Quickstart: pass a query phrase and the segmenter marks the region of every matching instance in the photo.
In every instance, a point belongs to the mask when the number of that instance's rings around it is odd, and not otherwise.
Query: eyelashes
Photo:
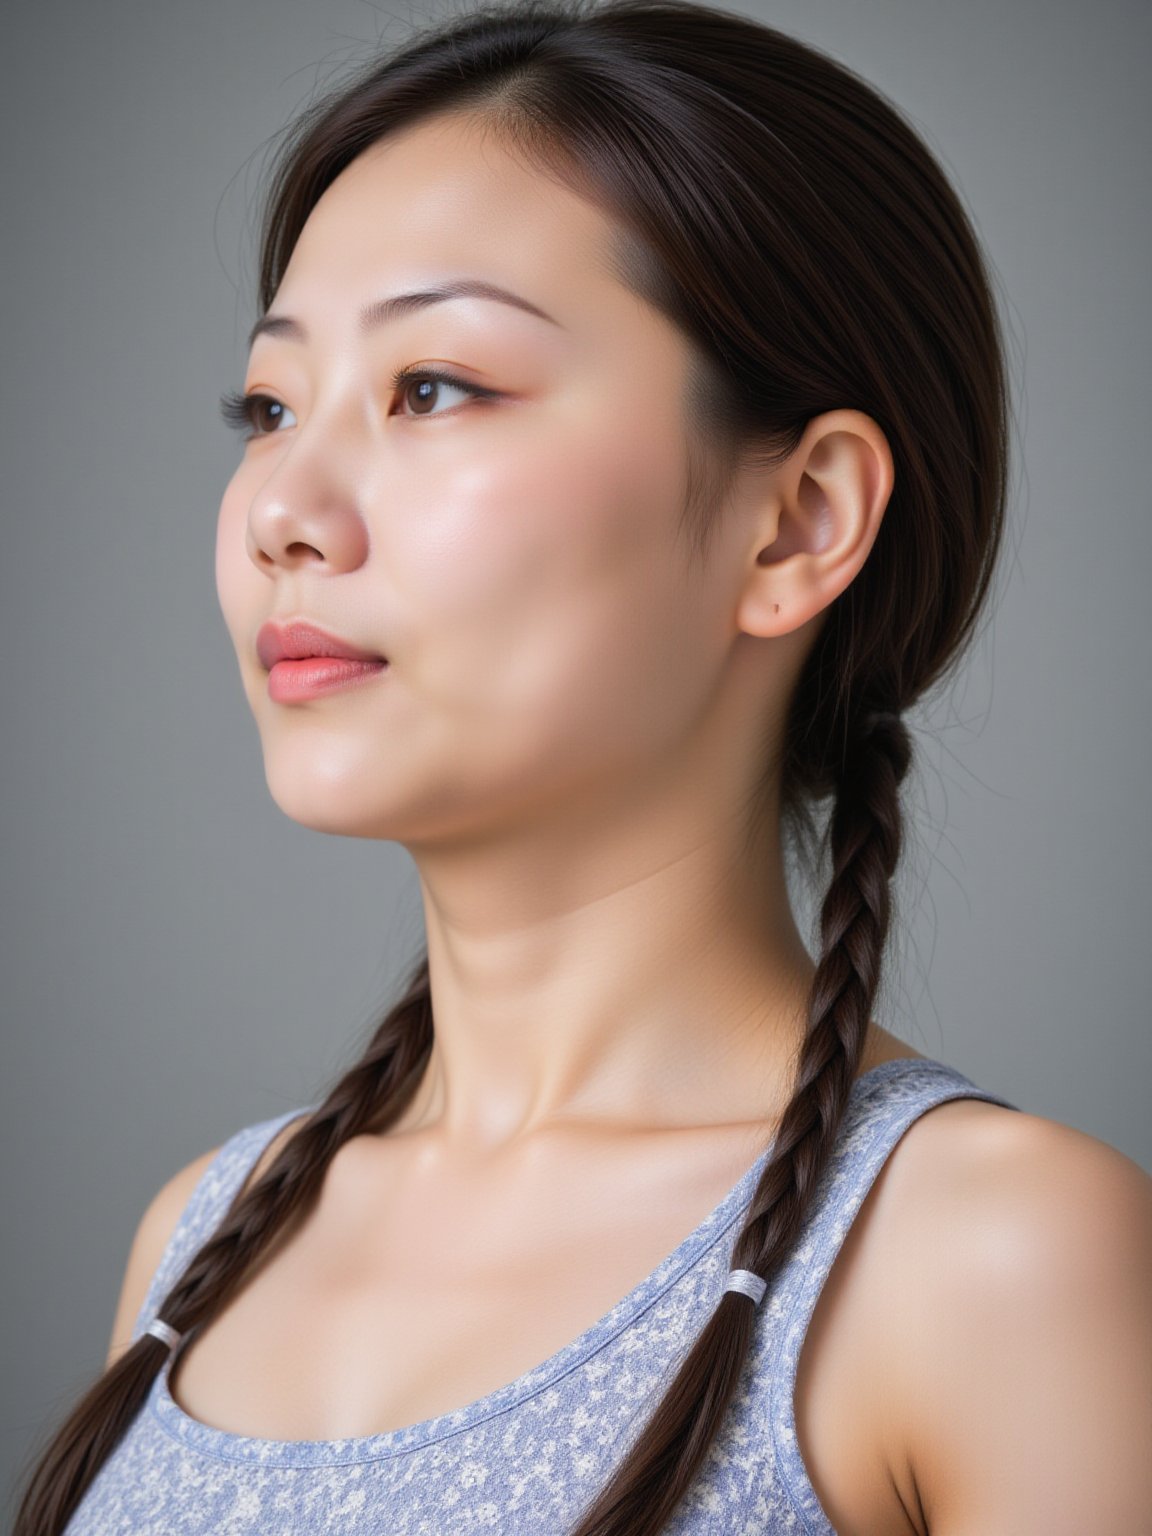
[[[279,412],[281,417],[285,407],[272,396],[258,392],[227,391],[220,397],[219,408],[222,419],[229,428],[242,433],[245,440],[275,434],[275,427],[271,431],[261,430],[260,412],[266,407]],[[391,376],[392,391],[403,396],[408,386],[417,381],[429,381],[457,388],[469,395],[479,398],[494,398],[498,391],[471,383],[449,371],[431,367],[415,368],[401,367]],[[422,418],[418,415],[408,417],[414,421]]]
[[[230,429],[244,432],[247,437],[269,435],[257,429],[256,416],[258,410],[265,404],[283,409],[271,396],[258,393],[245,394],[237,391],[228,391],[220,397],[220,413],[223,420]]]

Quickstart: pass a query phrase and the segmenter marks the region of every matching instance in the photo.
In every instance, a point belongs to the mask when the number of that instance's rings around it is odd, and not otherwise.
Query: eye
[[[416,383],[433,386],[431,392],[425,392],[418,397],[423,404],[435,398],[439,388],[445,386],[457,389],[468,395],[480,398],[494,398],[498,391],[470,383],[452,373],[436,368],[400,368],[392,376],[391,383],[394,390],[403,401],[408,395],[410,386]],[[429,415],[427,411],[415,413],[417,417]]]
[[[220,398],[220,411],[223,420],[230,428],[242,432],[245,440],[276,434],[278,424],[283,421],[286,407],[272,396],[258,392],[248,393],[228,391]],[[400,368],[392,375],[391,382],[394,391],[404,400],[413,384],[432,385],[431,394],[426,390],[420,398],[423,404],[435,399],[438,389],[445,386],[478,398],[495,398],[498,392],[469,382],[447,371],[434,368]],[[416,411],[413,418],[433,414],[428,411]],[[272,426],[265,430],[265,409]]]
[[[265,406],[269,408],[271,422],[276,423],[282,420],[286,408],[283,404],[267,394],[230,391],[222,395],[220,401],[220,410],[222,418],[229,427],[243,432],[245,440],[275,434],[275,426],[269,431],[262,430],[262,412]]]

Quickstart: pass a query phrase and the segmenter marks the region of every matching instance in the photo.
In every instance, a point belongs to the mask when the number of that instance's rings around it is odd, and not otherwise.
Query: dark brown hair
[[[686,419],[694,471],[682,526],[696,555],[705,556],[727,473],[751,455],[772,464],[792,453],[812,416],[843,406],[865,411],[887,436],[896,478],[879,532],[862,569],[829,609],[795,686],[782,742],[765,748],[762,795],[748,817],[778,813],[807,860],[831,855],[818,958],[792,1096],[730,1260],[770,1281],[795,1243],[832,1150],[861,1059],[890,923],[890,883],[902,846],[900,790],[912,749],[902,713],[951,670],[974,633],[1001,543],[1007,482],[1009,408],[1002,335],[988,269],[960,198],[917,132],[879,91],[818,49],[742,15],[681,0],[523,0],[483,6],[426,27],[308,107],[288,128],[268,188],[260,247],[259,304],[268,309],[309,212],[334,178],[367,146],[438,111],[463,110],[531,165],[595,202],[614,222],[619,276],[682,331],[694,365]],[[413,1098],[433,1044],[433,1017],[426,955],[362,1055],[232,1207],[165,1297],[161,1317],[182,1334],[222,1311],[277,1236],[314,1206],[334,1153],[353,1136],[387,1131]],[[656,1536],[683,1497],[722,1423],[749,1348],[756,1310],[747,1295],[726,1291],[649,1418],[569,1536]],[[169,1349],[145,1332],[90,1387],[39,1456],[17,1517],[14,1536],[57,1536],[141,1408]],[[827,804],[818,851],[816,811]]]

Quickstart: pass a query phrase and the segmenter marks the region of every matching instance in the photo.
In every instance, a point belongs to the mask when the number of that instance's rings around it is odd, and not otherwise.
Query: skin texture
[[[246,448],[220,504],[216,565],[219,599],[263,746],[267,786],[286,816],[322,832],[400,842],[414,859],[424,908],[436,1020],[434,1056],[414,1103],[387,1137],[356,1137],[335,1156],[317,1206],[185,1353],[171,1385],[186,1412],[220,1428],[277,1439],[373,1434],[459,1407],[533,1367],[598,1319],[714,1208],[767,1142],[787,1101],[813,965],[794,922],[774,831],[747,846],[742,811],[823,614],[868,558],[894,481],[891,452],[874,420],[848,408],[817,416],[783,466],[746,470],[733,484],[708,564],[693,569],[675,531],[686,483],[685,341],[611,274],[609,221],[596,209],[519,162],[467,118],[447,115],[369,149],[331,185],[309,219],[271,310],[303,325],[307,340],[259,336],[244,385],[285,407]],[[1136,1267],[1148,1262],[1152,1179],[1104,1144],[1025,1114],[963,1101],[931,1110],[903,1137],[859,1215],[820,1302],[801,1360],[797,1428],[815,1486],[840,1532],[964,1535],[1113,1529],[1091,1518],[1118,1478],[1127,1536],[1145,1519],[1132,1445],[1117,1445],[1118,1409],[1139,1434],[1150,1417],[1130,1354],[1152,1331]],[[391,661],[386,676],[290,706],[269,699],[255,632],[270,618],[305,618]],[[125,1344],[152,1269],[210,1152],[165,1186],[140,1224],[109,1356]],[[555,325],[483,298],[456,299],[360,335],[355,316],[371,300],[462,275],[503,284],[548,312]],[[390,386],[394,368],[438,364],[499,393],[490,400]],[[861,1069],[911,1049],[874,1025]],[[1052,1344],[1076,1323],[1084,1340],[1054,1369]],[[1092,1447],[1081,1520],[1061,1524],[1079,1481]]]

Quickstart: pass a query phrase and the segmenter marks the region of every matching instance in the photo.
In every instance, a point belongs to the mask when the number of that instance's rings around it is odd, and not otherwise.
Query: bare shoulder
[[[131,1245],[117,1306],[105,1369],[110,1367],[131,1342],[131,1331],[147,1294],[149,1286],[182,1214],[201,1179],[222,1148],[217,1146],[193,1159],[166,1182],[153,1197],[140,1220]],[[265,1148],[245,1181],[244,1189],[251,1187],[291,1137],[303,1125],[305,1117],[297,1117],[279,1130]]]
[[[892,1287],[885,1336],[893,1400],[892,1480],[913,1492],[913,1525],[932,1536],[1043,1530],[1051,1536],[1084,1532],[1152,1531],[1152,1463],[1146,1453],[1152,1438],[1152,1177],[1117,1148],[1058,1122],[977,1100],[953,1100],[924,1113],[905,1133],[903,1151],[885,1171],[885,1282]]]

